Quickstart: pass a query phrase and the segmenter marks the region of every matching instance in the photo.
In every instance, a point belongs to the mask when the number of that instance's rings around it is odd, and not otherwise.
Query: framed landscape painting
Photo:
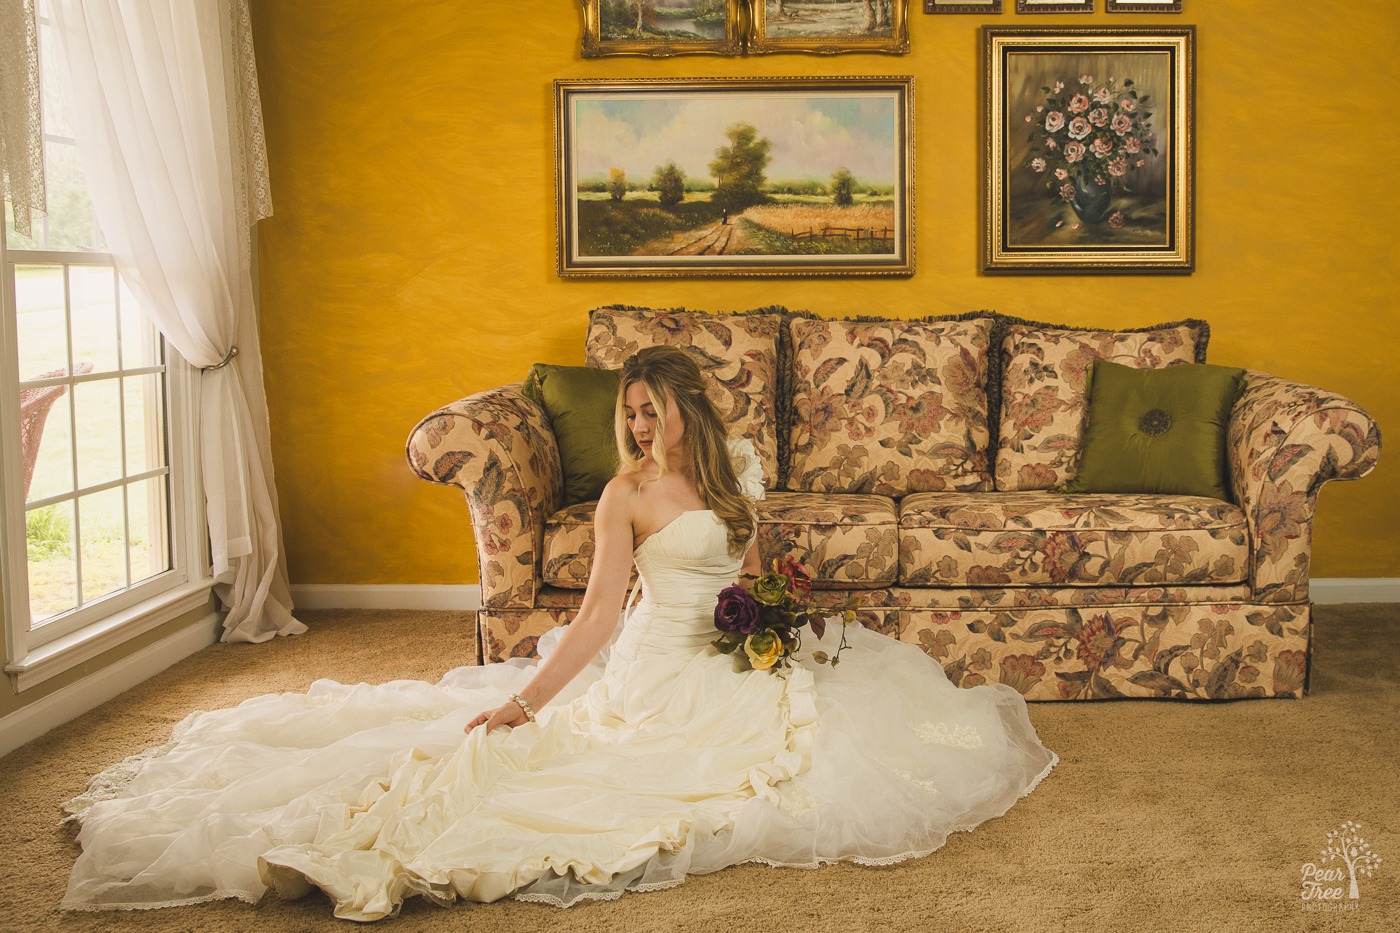
[[[751,0],[751,25],[747,41],[747,51],[753,53],[782,52],[810,52],[824,54],[848,52],[880,52],[901,54],[909,51],[908,22],[908,0]]]
[[[561,276],[899,276],[913,273],[912,77],[852,77],[556,80],[556,168],[558,272]]]
[[[742,51],[739,16],[745,0],[582,0],[584,23],[582,55],[586,58],[614,55],[638,55],[662,57],[680,54],[708,54],[735,55]]]
[[[1194,267],[1194,27],[1125,28],[983,28],[984,200],[983,269],[987,272],[1190,273]]]

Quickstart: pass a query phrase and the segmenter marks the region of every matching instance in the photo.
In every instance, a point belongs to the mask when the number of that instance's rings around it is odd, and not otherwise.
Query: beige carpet
[[[1141,701],[1030,705],[1031,719],[1062,765],[1005,816],[954,838],[930,857],[883,869],[841,865],[810,871],[744,866],[693,879],[680,888],[564,910],[511,902],[442,909],[415,902],[385,928],[416,931],[856,931],[1163,930],[1179,931],[1396,930],[1400,923],[1400,605],[1355,605],[1318,608],[1312,694],[1303,700],[1196,704]],[[373,682],[402,677],[432,678],[474,654],[465,615],[450,612],[303,612],[312,632],[260,646],[213,646],[103,706],[0,760],[0,813],[6,841],[0,852],[0,931],[308,931],[350,927],[333,919],[321,895],[290,903],[270,895],[255,907],[236,902],[136,913],[66,913],[57,908],[76,850],[71,830],[57,826],[59,802],[80,791],[91,772],[164,739],[188,710],[225,707],[257,693],[301,689],[316,677]],[[1362,823],[1361,834],[1384,860],[1346,912],[1306,912],[1300,905],[1302,864],[1318,860],[1327,834],[1346,819]]]

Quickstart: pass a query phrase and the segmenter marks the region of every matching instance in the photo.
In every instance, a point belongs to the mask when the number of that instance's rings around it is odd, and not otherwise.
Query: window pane
[[[89,363],[93,372],[112,372],[118,370],[117,323],[115,300],[115,273],[112,267],[75,265],[68,267],[70,303],[72,318],[73,359],[75,370],[80,373],[84,371],[82,363]]]
[[[45,139],[45,169],[48,213],[44,219],[45,235],[44,248],[52,250],[101,250],[104,244],[96,229],[95,217],[84,176],[74,144]]]
[[[128,500],[131,577],[134,583],[170,569],[168,521],[166,506],[166,478],[162,476],[131,484],[126,487]]]
[[[122,478],[122,438],[121,411],[118,394],[119,380],[112,378],[74,385],[74,391],[77,431],[78,482],[81,489]]]
[[[65,312],[65,292],[63,267],[56,265],[16,265],[15,270],[15,305],[17,313],[17,336],[19,360],[19,373],[21,380],[30,380],[67,372],[68,356],[68,342]]]
[[[65,386],[53,386],[42,389],[21,389],[22,443],[25,468],[30,478],[25,501],[34,501],[73,491],[72,439],[71,434],[71,399]],[[47,404],[48,412],[41,411]]]
[[[160,375],[153,374],[125,378],[124,393],[127,465],[126,476],[136,475],[165,465],[165,447],[163,407],[163,395]]]
[[[78,500],[82,559],[82,602],[87,603],[127,586],[126,560],[127,556],[123,489],[118,487],[82,497]]]
[[[121,280],[119,310],[122,366],[126,369],[146,368],[162,363],[157,334],[142,312],[140,304],[125,282]]]
[[[77,606],[77,596],[74,539],[73,502],[58,503],[26,513],[31,628]]]

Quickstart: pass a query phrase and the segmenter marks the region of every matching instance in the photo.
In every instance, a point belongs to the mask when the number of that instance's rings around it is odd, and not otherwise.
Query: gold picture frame
[[[906,75],[758,78],[556,79],[555,84],[557,273],[562,277],[754,277],[909,276],[914,272],[913,177],[913,78]]]
[[[666,57],[685,54],[738,55],[743,51],[742,18],[746,0],[695,0],[683,8],[647,2],[628,3],[623,0],[581,0],[584,20],[582,57],[628,56]],[[671,15],[668,11],[685,9],[683,14]],[[634,9],[637,17],[635,25],[629,18]]]
[[[924,0],[924,13],[929,14],[982,14],[993,15],[1002,13],[1002,0],[940,0]]]
[[[749,0],[749,26],[746,37],[746,51],[753,54],[793,52],[835,54],[856,52],[902,54],[909,52],[908,0],[867,0],[863,2],[808,2],[804,0]]]
[[[990,273],[1190,273],[1194,268],[1194,167],[1195,27],[1098,28],[1094,27],[1006,28],[983,26],[983,271]]]

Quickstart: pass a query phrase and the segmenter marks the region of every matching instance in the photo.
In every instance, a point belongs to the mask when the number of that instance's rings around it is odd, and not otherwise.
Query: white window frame
[[[166,362],[165,392],[171,568],[72,611],[60,619],[31,632],[20,415],[15,270],[16,265],[45,264],[115,266],[109,253],[16,249],[7,246],[5,231],[0,224],[0,297],[3,301],[3,319],[0,323],[0,483],[0,584],[3,588],[5,670],[17,694],[208,603],[212,581],[199,454],[200,374],[161,338]]]

